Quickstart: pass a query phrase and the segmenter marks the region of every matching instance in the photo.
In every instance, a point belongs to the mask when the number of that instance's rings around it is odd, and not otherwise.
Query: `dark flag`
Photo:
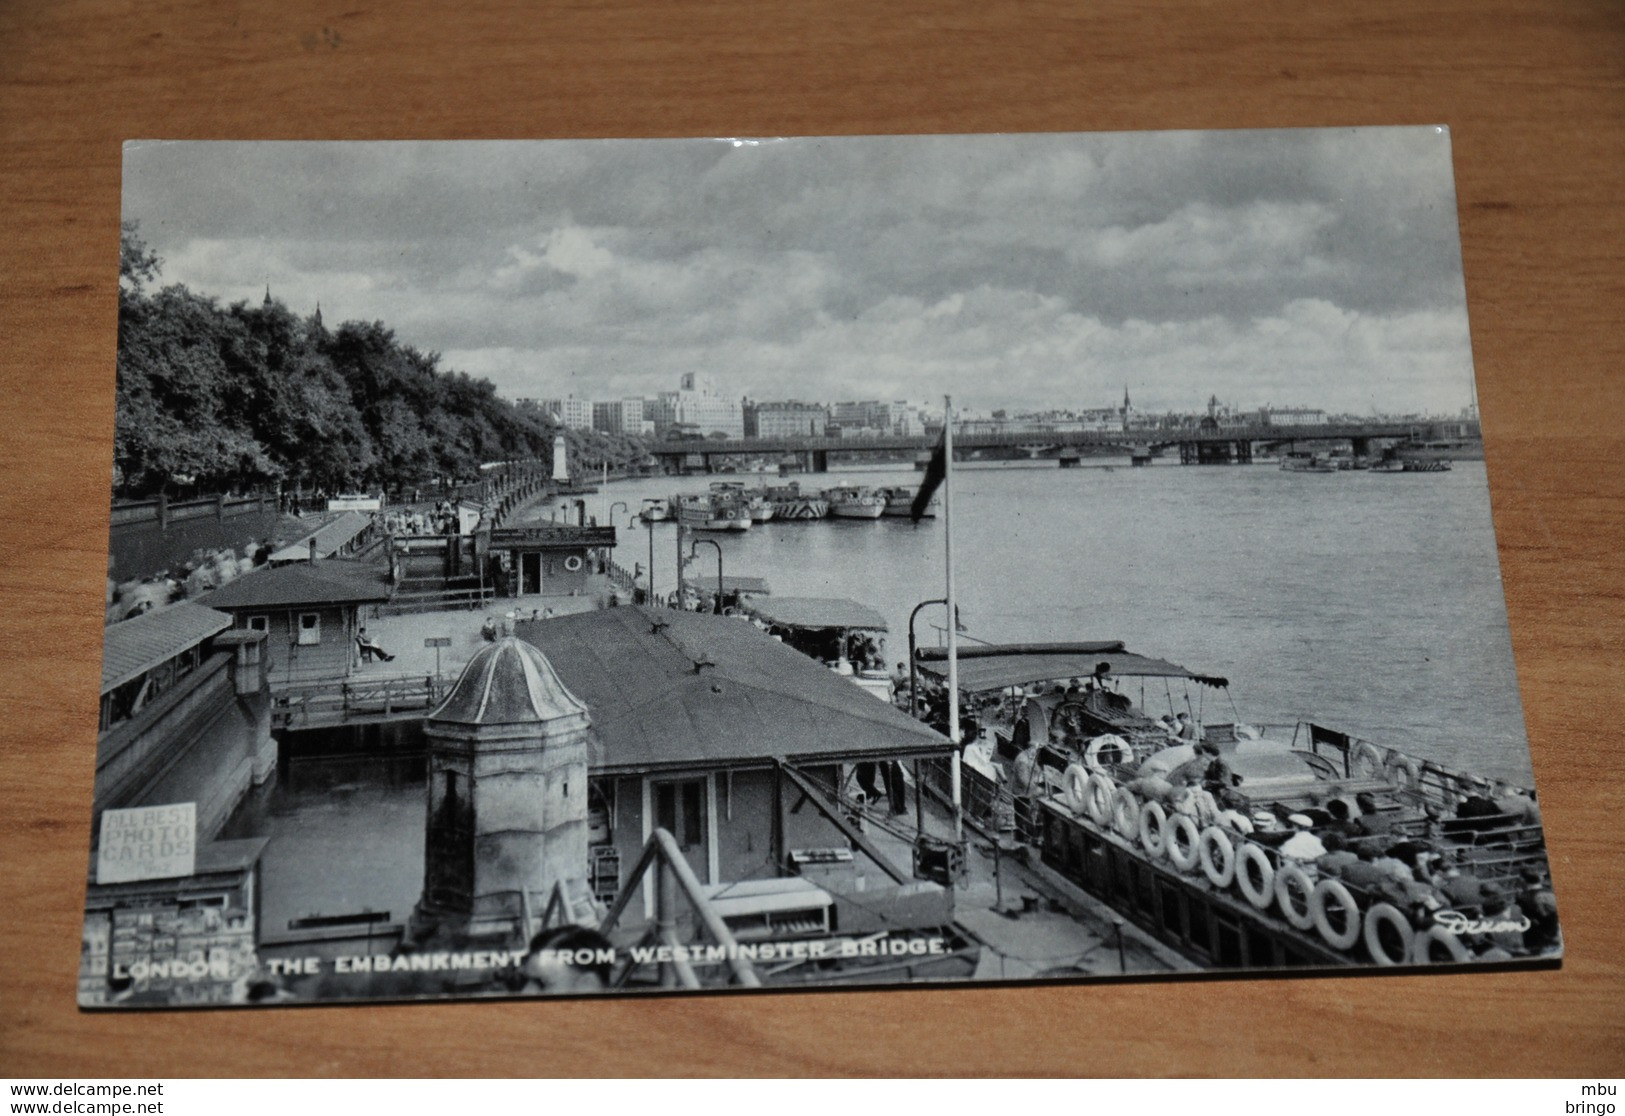
[[[925,516],[932,498],[945,479],[947,466],[946,451],[946,442],[947,432],[945,428],[942,438],[934,449],[920,486],[911,506],[911,521],[916,524]]]

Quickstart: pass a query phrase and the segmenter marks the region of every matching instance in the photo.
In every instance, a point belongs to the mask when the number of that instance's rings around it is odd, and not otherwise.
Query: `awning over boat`
[[[873,608],[848,599],[836,598],[778,597],[751,603],[749,612],[764,622],[803,629],[830,629],[887,631],[887,624],[883,616]],[[704,585],[701,579],[695,583]]]
[[[1186,678],[1208,686],[1227,687],[1227,678],[1196,673],[1174,663],[1127,652],[1119,641],[1098,643],[994,645],[960,649],[958,656],[958,683],[962,690],[977,692],[1046,681],[1091,677],[1099,663],[1108,663],[1114,676]],[[946,649],[926,648],[917,653],[918,669],[934,677],[947,676]]]

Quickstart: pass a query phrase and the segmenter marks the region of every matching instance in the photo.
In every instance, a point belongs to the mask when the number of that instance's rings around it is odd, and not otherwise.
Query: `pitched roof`
[[[887,630],[885,618],[875,609],[852,600],[839,598],[791,597],[777,597],[752,603],[749,611],[766,622],[804,628]],[[695,584],[704,586],[704,578],[695,578]]]
[[[540,649],[570,692],[587,704],[603,754],[593,756],[593,768],[628,771],[730,766],[777,757],[803,760],[944,754],[953,747],[941,735],[740,619],[641,607],[621,607],[517,624],[517,634]]]
[[[318,558],[327,558],[354,539],[372,524],[372,517],[368,512],[350,511],[339,515],[303,538],[278,550],[269,556],[269,561],[273,563],[308,561],[310,544],[314,541]]]
[[[232,616],[190,601],[182,601],[106,627],[104,637],[102,689],[103,694],[231,626]]]
[[[236,609],[259,607],[271,608],[309,605],[375,602],[389,599],[391,590],[385,579],[387,573],[380,567],[337,560],[295,563],[277,567],[263,567],[237,578],[202,598],[202,602],[213,608]]]

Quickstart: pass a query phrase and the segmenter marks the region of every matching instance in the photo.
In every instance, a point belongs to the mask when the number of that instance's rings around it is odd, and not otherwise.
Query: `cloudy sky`
[[[610,398],[672,389],[684,371],[710,372],[725,391],[758,399],[933,399],[948,391],[970,409],[1111,406],[1127,387],[1140,408],[1194,410],[1212,394],[1241,406],[1304,404],[1355,413],[1459,410],[1474,399],[1448,133],[1428,128],[1016,136],[419,143],[130,143],[125,152],[124,212],[163,259],[163,278],[230,302],[272,293],[301,313],[321,305],[325,321],[381,319],[410,345],[442,353],[445,367],[490,378],[506,396]]]

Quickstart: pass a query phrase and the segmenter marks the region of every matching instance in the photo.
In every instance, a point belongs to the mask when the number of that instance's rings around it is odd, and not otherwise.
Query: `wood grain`
[[[469,3],[13,2],[0,7],[0,214],[0,592],[1,677],[0,1075],[844,1074],[1611,1075],[1625,1066],[1620,670],[1625,634],[1625,434],[1621,183],[1625,176],[1625,8],[1603,1],[1360,3],[943,0]],[[430,138],[745,135],[1219,128],[1444,122],[1453,132],[1466,275],[1496,521],[1517,658],[1569,950],[1561,971],[1416,977],[1173,982],[1059,987],[116,1015],[79,1014],[73,1003],[91,776],[111,439],[120,142],[128,138]]]

